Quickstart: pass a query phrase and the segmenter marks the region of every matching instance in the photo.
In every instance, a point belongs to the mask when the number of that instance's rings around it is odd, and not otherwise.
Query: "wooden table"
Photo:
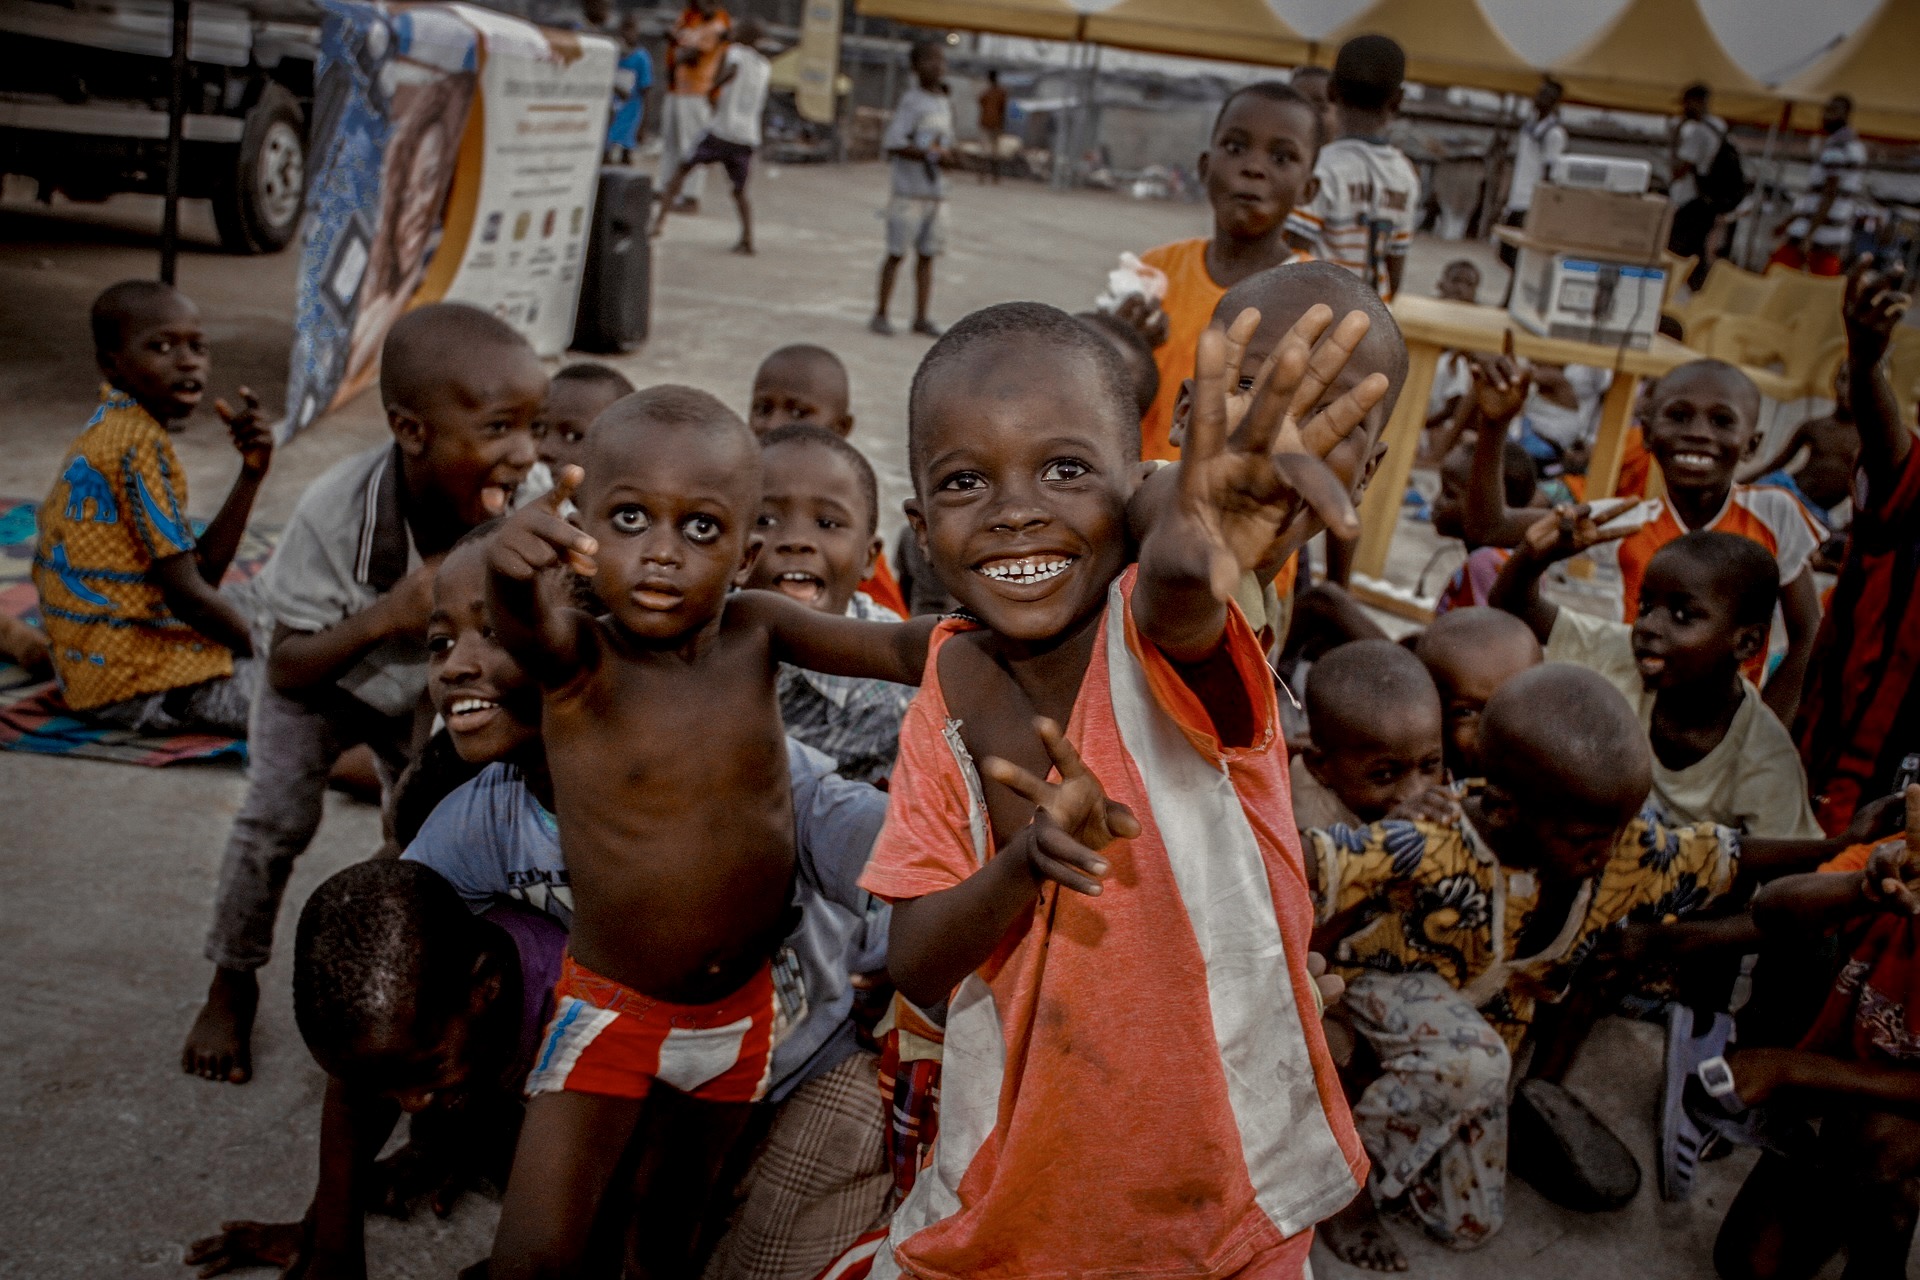
[[[1355,575],[1381,580],[1427,414],[1427,405],[1440,354],[1447,349],[1490,354],[1501,353],[1506,335],[1512,333],[1515,354],[1532,360],[1558,364],[1579,364],[1613,370],[1614,379],[1602,402],[1598,431],[1589,465],[1587,493],[1590,498],[1611,496],[1617,483],[1623,446],[1642,378],[1661,376],[1677,366],[1700,358],[1700,353],[1658,333],[1645,351],[1542,337],[1513,322],[1504,308],[1403,295],[1390,306],[1409,349],[1409,372],[1384,434],[1388,449],[1366,493],[1360,510],[1362,530],[1354,560]],[[1404,601],[1376,601],[1404,613]]]

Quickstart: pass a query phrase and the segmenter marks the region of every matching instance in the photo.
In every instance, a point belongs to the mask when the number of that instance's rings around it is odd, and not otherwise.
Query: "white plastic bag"
[[[1122,252],[1116,269],[1109,272],[1106,291],[1097,298],[1096,305],[1099,310],[1110,313],[1118,309],[1129,297],[1139,296],[1157,305],[1164,299],[1168,285],[1168,277],[1160,269],[1145,264],[1132,252]]]

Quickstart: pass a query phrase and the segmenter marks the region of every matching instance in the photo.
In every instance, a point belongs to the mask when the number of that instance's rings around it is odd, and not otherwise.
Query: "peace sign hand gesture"
[[[1127,806],[1109,800],[1100,784],[1055,722],[1042,716],[1033,722],[1061,779],[1056,783],[1037,778],[1021,766],[995,756],[983,760],[983,770],[990,778],[1035,804],[1036,810],[1026,851],[1029,869],[1037,880],[1050,880],[1088,896],[1098,896],[1110,864],[1098,853],[1117,840],[1138,837],[1142,826]]]

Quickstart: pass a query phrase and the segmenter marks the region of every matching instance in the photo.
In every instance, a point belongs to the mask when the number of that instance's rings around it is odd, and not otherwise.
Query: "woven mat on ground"
[[[211,734],[150,735],[96,725],[77,717],[67,708],[55,681],[39,678],[15,664],[0,660],[0,749],[156,766],[182,762],[245,758],[245,741]],[[37,502],[0,498],[0,612],[39,625],[38,599],[30,576],[36,536],[35,521]],[[225,582],[250,580],[265,562],[280,531],[276,527],[248,529]]]

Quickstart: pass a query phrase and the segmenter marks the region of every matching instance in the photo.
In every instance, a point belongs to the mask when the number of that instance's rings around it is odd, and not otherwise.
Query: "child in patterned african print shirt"
[[[186,478],[167,433],[196,409],[204,393],[209,364],[206,338],[194,304],[167,285],[131,280],[108,288],[93,304],[91,319],[98,363],[106,379],[100,406],[69,451],[39,516],[33,575],[56,672],[69,708],[126,728],[155,732],[208,731],[243,737],[257,676],[247,614],[217,586],[234,557],[273,446],[252,393],[241,388],[242,410],[216,405],[242,458],[241,470],[218,515],[197,540],[187,515]]]

